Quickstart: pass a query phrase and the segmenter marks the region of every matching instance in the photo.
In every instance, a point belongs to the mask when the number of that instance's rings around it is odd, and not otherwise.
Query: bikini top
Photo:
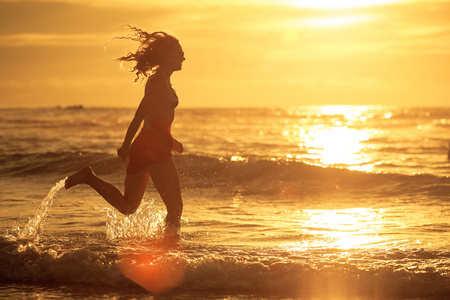
[[[171,85],[170,87],[173,93],[174,97],[172,97],[171,102],[172,109],[176,108],[178,106],[179,102],[177,94],[175,90]]]
[[[175,90],[168,80],[165,80],[166,85],[167,83],[167,88],[171,90],[169,91],[171,92],[167,91],[167,94],[170,99],[169,98],[170,104],[170,109],[173,109],[177,107],[179,103],[179,100],[177,94]],[[148,92],[147,89],[149,86],[147,81],[145,92],[146,93]],[[155,76],[157,75],[152,75],[152,77]],[[150,77],[149,80],[151,80]]]

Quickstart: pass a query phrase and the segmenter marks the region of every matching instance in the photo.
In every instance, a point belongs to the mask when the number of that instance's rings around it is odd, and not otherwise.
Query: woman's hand
[[[118,156],[124,160],[126,160],[127,157],[129,152],[129,147],[127,147],[123,145],[117,150],[117,152]]]
[[[173,148],[172,148],[175,152],[180,153],[182,153],[184,151],[183,146],[181,143],[174,139]]]

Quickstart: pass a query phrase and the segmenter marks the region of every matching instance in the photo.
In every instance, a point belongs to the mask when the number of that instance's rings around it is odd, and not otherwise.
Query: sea
[[[179,108],[172,129],[173,136],[184,145],[185,153],[173,155],[180,177],[184,206],[180,240],[164,238],[165,207],[151,182],[138,210],[130,216],[121,215],[88,186],[79,185],[68,190],[64,188],[65,177],[90,164],[96,174],[123,190],[126,163],[115,154],[135,113],[134,108],[118,108],[74,106],[70,107],[0,108],[0,299],[319,299],[342,300],[409,299],[450,299],[450,162],[449,158],[450,107],[340,106],[310,106],[267,108]]]

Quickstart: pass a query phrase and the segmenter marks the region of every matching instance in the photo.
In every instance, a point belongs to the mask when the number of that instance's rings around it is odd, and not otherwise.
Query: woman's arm
[[[160,96],[161,90],[158,83],[153,76],[149,78],[146,84],[144,96],[137,110],[136,111],[135,115],[128,128],[122,146],[117,150],[118,156],[125,160],[128,155],[129,150],[133,139],[142,122],[151,112],[154,107],[155,100]]]
[[[128,128],[122,145],[117,151],[118,154],[124,161],[128,155],[129,149],[132,141],[136,133],[145,117],[148,113],[150,108],[150,99],[146,94],[142,100],[135,114],[135,115]]]
[[[173,145],[173,150],[180,154],[183,153],[184,149],[182,143],[181,143],[175,139],[173,139],[174,144]]]

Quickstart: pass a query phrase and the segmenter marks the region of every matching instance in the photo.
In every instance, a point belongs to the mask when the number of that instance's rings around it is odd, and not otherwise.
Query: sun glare
[[[340,17],[317,18],[308,18],[299,20],[300,25],[311,27],[318,27],[316,28],[325,27],[334,27],[351,25],[368,21],[372,18],[368,16],[338,16]]]
[[[311,233],[317,234],[326,231],[328,236],[331,238],[332,246],[345,249],[355,248],[368,247],[372,244],[380,242],[381,240],[374,228],[376,228],[375,224],[379,221],[381,211],[364,208],[351,208],[353,209],[331,210],[306,210],[310,217],[307,225]]]
[[[342,9],[362,7],[379,5],[403,1],[401,0],[284,0],[294,6],[307,8],[328,9]]]
[[[320,28],[339,27],[352,25],[370,21],[376,18],[372,15],[366,14],[362,15],[352,14],[355,12],[348,11],[344,11],[344,9],[348,9],[373,6],[405,1],[403,0],[280,0],[288,5],[303,8],[308,8],[318,10],[337,10],[341,9],[344,14],[339,16],[317,17],[307,17],[296,20],[294,25],[297,25],[315,28]]]
[[[350,168],[359,165],[363,165],[369,161],[361,151],[365,146],[360,143],[367,140],[371,137],[368,133],[343,126],[324,128],[323,125],[317,125],[306,135],[306,139],[302,146],[307,148],[308,157],[317,161],[318,160],[323,165],[329,166],[338,165],[344,165]]]
[[[286,156],[290,159],[295,158],[309,164],[320,166],[346,168],[352,170],[367,171],[371,171],[375,165],[372,163],[368,153],[371,146],[368,142],[377,132],[368,131],[362,125],[370,119],[372,114],[368,111],[372,108],[368,106],[326,106],[322,107],[318,107],[315,113],[316,123],[307,125],[299,123],[287,124],[282,133],[290,142],[298,145],[300,154],[290,153]],[[294,110],[290,113],[296,114]]]
[[[307,209],[299,212],[302,218],[299,221],[308,233],[319,237],[314,242],[306,244],[302,243],[290,243],[283,246],[287,248],[300,251],[309,248],[325,248],[329,247],[343,249],[370,248],[386,242],[380,235],[380,231],[385,225],[382,217],[384,210],[379,210],[367,208],[350,208],[348,209],[333,209],[329,210],[319,209]]]

